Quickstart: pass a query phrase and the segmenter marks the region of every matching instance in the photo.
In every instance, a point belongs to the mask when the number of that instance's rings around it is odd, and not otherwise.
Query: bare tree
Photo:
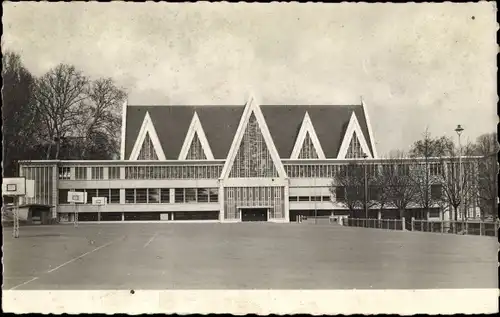
[[[475,146],[475,154],[482,158],[478,160],[477,191],[477,199],[481,212],[481,218],[483,219],[487,216],[495,216],[497,208],[498,186],[498,164],[497,155],[499,150],[499,146],[496,133],[490,133],[488,134],[484,134],[478,137]]]
[[[99,79],[92,82],[88,90],[88,98],[82,106],[83,110],[82,116],[80,120],[80,127],[83,144],[81,156],[85,158],[90,150],[100,146],[107,146],[109,152],[117,152],[121,121],[120,113],[122,104],[126,97],[126,93],[121,89],[116,86],[110,77],[105,79]]]
[[[404,218],[405,211],[411,203],[414,203],[419,192],[417,186],[416,187],[411,172],[414,167],[414,160],[408,159],[403,152],[398,152],[391,155],[382,167],[380,175],[381,178],[380,182],[385,185],[385,194],[387,198],[387,203],[398,209],[400,218]]]
[[[365,166],[366,162],[361,163],[353,162],[348,165],[341,167],[339,171],[335,176],[330,187],[330,191],[337,196],[340,194],[339,190],[343,196],[340,201],[353,213],[360,210],[368,210],[377,204],[377,196],[374,189],[378,189],[378,186],[374,165],[367,165],[365,171]],[[365,198],[365,181],[369,191],[367,196]]]
[[[466,156],[471,156],[474,152],[474,146],[469,143],[462,147],[462,154],[459,153],[458,149],[453,148],[449,156],[441,158],[442,163],[445,168],[444,173],[439,176],[439,182],[442,186],[444,203],[447,204],[453,208],[453,218],[456,222],[458,218],[458,207],[463,203],[465,199],[469,198],[475,195],[475,191],[477,187],[474,180],[477,175],[473,160],[463,160],[460,168],[459,155]],[[463,220],[466,217],[465,206],[464,206],[462,211],[464,214]]]
[[[41,120],[44,128],[39,135],[47,145],[46,159],[54,158],[58,160],[60,151],[62,140],[73,133],[81,118],[83,109],[82,104],[87,98],[88,79],[79,71],[74,66],[68,65],[60,64],[35,81],[35,85],[33,93],[34,101],[33,105],[37,115]],[[55,144],[55,154],[52,156],[53,148]]]

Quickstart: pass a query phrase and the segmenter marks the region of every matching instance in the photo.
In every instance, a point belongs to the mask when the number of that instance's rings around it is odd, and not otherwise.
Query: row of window
[[[223,166],[221,165],[213,165],[209,166],[131,166],[125,167],[125,179],[216,179],[220,176]],[[315,177],[326,178],[331,178],[340,173],[349,173],[350,169],[357,168],[364,168],[364,165],[340,165],[285,165],[285,170],[289,177],[296,178],[311,178]],[[396,167],[391,164],[368,164],[366,167],[367,175],[375,175],[381,172],[385,169],[393,169]],[[434,176],[443,175],[443,165],[440,163],[429,163],[429,175]],[[104,167],[91,167],[91,180],[97,180],[104,179]],[[77,166],[75,169],[75,180],[87,180],[87,167]],[[120,179],[120,167],[108,167],[108,179]],[[71,171],[70,167],[59,167],[59,179],[71,179]],[[408,165],[397,165],[397,171],[402,175],[408,175],[410,171],[416,167]],[[422,162],[418,167],[425,168],[425,166]]]
[[[170,203],[170,188],[137,188],[135,189],[125,189],[125,203]],[[174,203],[197,202],[218,202],[218,188],[175,188]],[[70,191],[87,192],[87,203],[91,205],[93,197],[106,197],[109,204],[116,204],[120,203],[120,189],[74,189]],[[59,204],[67,204],[69,189],[59,189]]]
[[[135,189],[125,189],[125,203],[170,203],[170,189],[164,188],[159,189],[155,188],[137,188]],[[174,191],[174,203],[189,203],[218,202],[218,188],[176,188]]]
[[[363,165],[302,165],[295,164],[297,165],[284,165],[288,177],[294,178],[312,178],[316,177],[321,178],[332,178],[341,173],[348,174],[355,171],[352,170],[357,168],[365,170]],[[366,165],[366,174],[373,176],[383,172],[386,169],[394,170],[396,167],[399,174],[403,175],[408,175],[413,168],[409,165],[398,165],[397,167],[391,164],[370,164]],[[442,175],[443,171],[442,165],[439,163],[431,163],[429,166],[429,172],[431,176]],[[419,167],[423,167],[420,163]]]
[[[221,174],[223,166],[221,165],[211,165],[207,166],[130,166],[125,168],[125,179],[217,179]]]
[[[92,204],[92,197],[106,197],[109,204],[116,204],[120,203],[120,189],[74,189],[70,191],[83,192],[87,192],[87,204]],[[68,195],[69,189],[59,189],[59,204],[68,204]]]
[[[125,167],[125,179],[216,179],[220,176],[223,165],[211,165],[209,166],[133,166]],[[104,179],[104,167],[90,167],[90,179],[95,180],[99,180]],[[88,179],[87,171],[87,167],[79,166],[74,168],[74,180],[84,180]],[[71,179],[71,167],[59,167],[59,179],[67,180]],[[120,167],[108,167],[108,179],[120,179]]]
[[[298,202],[296,201],[303,202],[315,202],[313,201],[319,202],[323,201],[324,202],[329,202],[331,201],[331,197],[329,196],[289,196],[289,201],[294,202]]]

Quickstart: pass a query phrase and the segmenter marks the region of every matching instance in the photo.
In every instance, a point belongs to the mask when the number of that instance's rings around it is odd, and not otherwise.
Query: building
[[[331,190],[332,179],[339,169],[353,161],[380,164],[384,161],[378,158],[366,105],[363,100],[357,105],[293,105],[289,106],[259,105],[253,97],[243,106],[141,106],[124,104],[121,139],[121,159],[104,161],[25,161],[20,163],[21,176],[35,180],[35,197],[23,199],[25,204],[34,203],[52,205],[52,214],[61,222],[72,222],[77,207],[80,221],[98,221],[98,207],[91,204],[93,197],[107,197],[108,205],[100,207],[99,213],[101,221],[156,220],[211,220],[223,222],[237,222],[251,220],[285,222],[294,221],[297,215],[347,215],[349,211],[342,202],[342,190]],[[67,202],[68,191],[86,191],[88,200],[86,204],[75,206]]]

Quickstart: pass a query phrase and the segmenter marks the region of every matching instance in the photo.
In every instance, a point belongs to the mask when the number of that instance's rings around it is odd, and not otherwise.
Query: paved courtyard
[[[447,235],[428,233],[401,232],[327,225],[301,224],[242,223],[235,224],[201,223],[184,224],[165,223],[125,224],[82,224],[77,228],[70,225],[21,227],[20,239],[12,239],[11,228],[4,228],[4,289],[32,290],[125,289],[357,289],[470,288],[497,288],[497,239],[487,237]]]

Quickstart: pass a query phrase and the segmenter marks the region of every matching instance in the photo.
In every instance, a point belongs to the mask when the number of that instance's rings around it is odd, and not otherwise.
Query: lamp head
[[[456,127],[455,131],[459,136],[463,131],[464,129],[460,126],[462,125],[457,125],[457,129]]]

